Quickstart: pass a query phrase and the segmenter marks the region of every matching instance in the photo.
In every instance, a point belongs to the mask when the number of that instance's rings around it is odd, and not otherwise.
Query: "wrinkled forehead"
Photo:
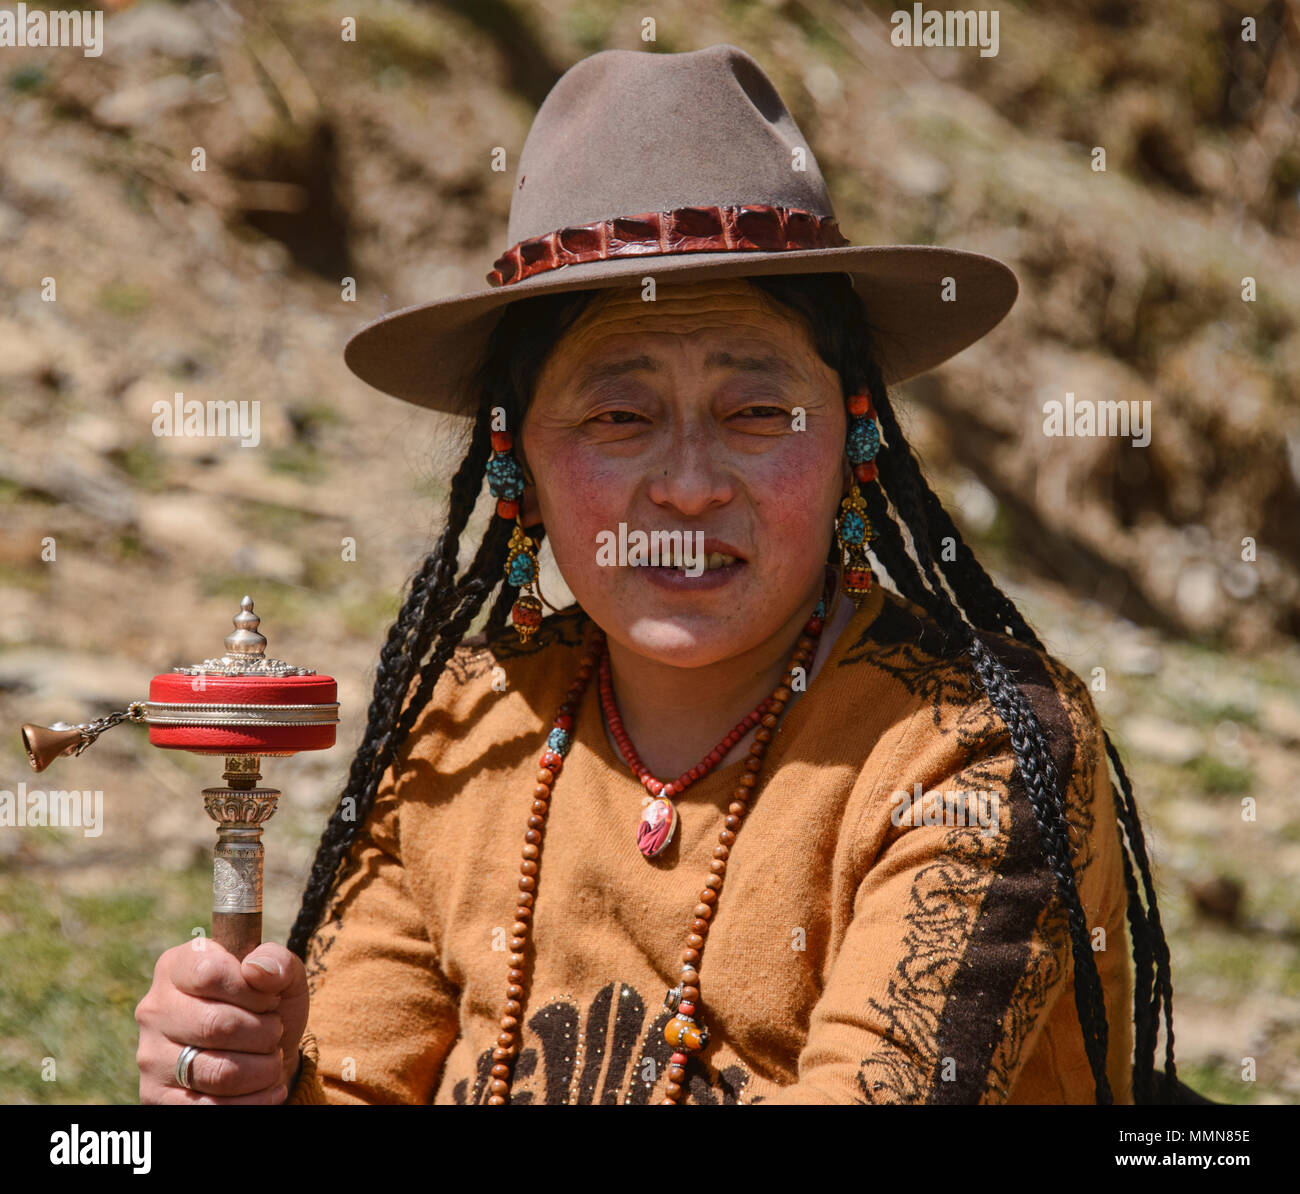
[[[645,297],[641,286],[622,287],[600,292],[558,342],[547,367],[559,370],[598,355],[604,355],[645,335],[659,333],[701,341],[709,340],[746,341],[784,348],[792,355],[800,356],[814,353],[811,338],[797,314],[742,277],[684,283],[658,282],[652,300]]]

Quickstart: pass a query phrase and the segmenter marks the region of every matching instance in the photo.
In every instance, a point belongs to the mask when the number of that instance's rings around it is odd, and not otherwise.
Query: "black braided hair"
[[[981,567],[925,478],[894,416],[872,346],[871,326],[860,298],[845,274],[752,277],[761,291],[806,317],[821,358],[840,375],[845,395],[870,390],[882,435],[877,460],[880,484],[862,487],[874,531],[870,551],[900,594],[923,609],[942,631],[948,651],[965,654],[1008,731],[1069,924],[1074,964],[1075,999],[1099,1104],[1113,1101],[1105,1069],[1108,1029],[1099,977],[1071,862],[1064,790],[1045,735],[1024,693],[985,641],[982,632],[1004,635],[1044,650],[1018,610]],[[457,579],[460,540],[482,490],[490,448],[491,412],[501,406],[512,429],[521,427],[540,372],[553,346],[599,291],[587,290],[520,300],[508,306],[491,336],[469,392],[478,407],[464,458],[452,482],[446,528],[410,584],[408,596],[381,652],[365,735],[353,761],[346,789],[324,832],[288,945],[302,959],[335,887],[345,874],[358,828],[370,815],[378,785],[434,691],[438,678],[491,593],[501,586],[486,627],[503,628],[518,589],[505,584],[503,574],[511,525],[494,516],[470,567]],[[1166,1022],[1164,1101],[1172,1101],[1175,1087],[1170,964],[1136,805],[1118,753],[1106,734],[1107,754],[1120,782],[1115,794],[1135,963],[1135,1103],[1156,1103],[1154,1058],[1162,1006]],[[936,557],[935,544],[947,540],[954,545],[955,559]],[[1139,899],[1130,851],[1141,876],[1147,907]],[[540,545],[544,528],[528,528]]]
[[[460,540],[482,491],[491,450],[492,411],[503,407],[508,427],[519,428],[546,355],[589,301],[588,291],[541,297],[510,305],[493,332],[470,390],[479,400],[465,455],[452,480],[446,524],[435,546],[409,583],[408,595],[380,653],[365,733],[352,762],[347,785],[321,837],[298,914],[288,939],[288,949],[302,959],[335,887],[346,873],[351,845],[371,813],[379,784],[431,696],[440,675],[490,594],[500,584],[503,592],[488,616],[488,626],[502,626],[517,590],[504,585],[504,566],[513,525],[493,514],[474,559],[462,577],[457,578]],[[545,532],[539,527],[529,529],[540,547]]]
[[[986,574],[927,481],[898,424],[872,348],[868,314],[846,274],[773,276],[753,279],[763,291],[806,316],[821,358],[840,374],[846,396],[866,389],[872,394],[882,438],[876,460],[881,484],[862,487],[876,536],[870,548],[900,593],[926,611],[957,650],[965,651],[994,708],[1007,727],[1048,859],[1068,916],[1074,963],[1075,999],[1099,1104],[1113,1101],[1105,1068],[1108,1032],[1101,985],[1071,862],[1064,790],[1049,751],[1047,739],[1022,689],[991,652],[981,632],[1003,634],[1047,653],[1015,605]],[[1170,959],[1130,782],[1108,733],[1103,731],[1107,754],[1120,784],[1113,796],[1120,829],[1128,918],[1135,957],[1133,1098],[1139,1104],[1156,1102],[1154,1059],[1162,1003],[1166,1025],[1163,1101],[1173,1101],[1176,1081],[1173,1045]],[[1141,874],[1147,907],[1139,900],[1130,850]],[[946,541],[952,545],[954,558],[945,562],[935,546]]]

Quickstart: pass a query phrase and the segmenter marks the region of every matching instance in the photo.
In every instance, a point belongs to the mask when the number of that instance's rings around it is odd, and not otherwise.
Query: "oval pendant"
[[[678,823],[678,815],[674,805],[666,797],[645,799],[637,834],[637,846],[645,857],[653,858],[663,851],[671,841]]]

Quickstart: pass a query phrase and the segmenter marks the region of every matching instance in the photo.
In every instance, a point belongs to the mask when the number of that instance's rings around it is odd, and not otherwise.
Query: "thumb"
[[[261,992],[287,996],[298,992],[289,989],[300,982],[305,990],[305,974],[300,961],[283,946],[275,943],[263,942],[241,960],[241,974],[250,987]]]

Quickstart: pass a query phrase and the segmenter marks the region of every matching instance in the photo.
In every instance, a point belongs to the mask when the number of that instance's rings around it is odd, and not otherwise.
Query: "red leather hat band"
[[[625,257],[725,251],[788,251],[838,247],[851,244],[840,232],[834,217],[820,217],[800,209],[756,204],[692,207],[613,218],[565,228],[519,242],[500,256],[486,279],[493,286],[504,286],[571,264]]]

